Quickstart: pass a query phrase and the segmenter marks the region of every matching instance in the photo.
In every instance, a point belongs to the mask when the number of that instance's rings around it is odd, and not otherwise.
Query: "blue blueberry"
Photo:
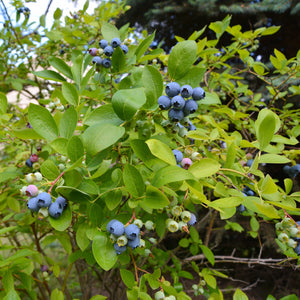
[[[108,41],[104,39],[102,39],[99,43],[99,47],[103,49],[108,46]]]
[[[192,226],[193,225],[197,222],[197,218],[196,218],[195,214],[191,213],[191,216],[190,221],[187,222],[187,224]]]
[[[51,197],[51,195],[46,192],[43,192],[41,193],[37,196],[38,201],[37,202],[37,203],[39,207],[49,207],[52,202]]]
[[[128,48],[126,45],[121,45],[120,47],[124,53],[125,54],[127,54],[129,49]]]
[[[108,231],[116,236],[122,236],[120,235],[124,234],[125,228],[123,224],[119,221],[114,219],[115,220],[111,220],[107,225],[107,231]]]
[[[183,109],[184,115],[186,116],[190,114],[192,114],[196,112],[198,108],[198,105],[196,101],[192,100],[187,100],[185,103],[185,105]]]
[[[97,56],[95,56],[92,61],[92,63],[98,65],[96,66],[100,66],[102,64],[102,60],[101,57]]]
[[[104,58],[106,59],[103,59],[102,63],[103,67],[108,68],[112,67],[111,66],[111,60],[108,58]]]
[[[140,230],[138,226],[135,224],[129,224],[125,229],[125,234],[128,239],[129,240],[133,240],[139,237]]]
[[[111,46],[114,48],[118,48],[116,47],[121,46],[121,40],[118,38],[113,38],[111,41]]]
[[[255,194],[255,192],[247,186],[245,186],[243,190],[244,193],[248,196],[254,196]]]
[[[26,165],[27,166],[31,168],[33,163],[32,163],[30,159],[27,159],[25,163]]]
[[[192,123],[190,120],[187,128],[189,130],[187,131],[196,130],[196,126],[193,124]]]
[[[114,248],[117,254],[119,255],[125,251],[126,251],[127,248],[125,244],[125,246],[119,246],[116,242],[114,245]]]
[[[241,213],[245,211],[246,208],[245,207],[243,204],[241,204],[237,207],[237,211]]]
[[[174,109],[180,110],[184,108],[185,104],[185,102],[184,98],[178,95],[176,96],[174,96],[171,101],[171,103]]]
[[[177,164],[178,164],[182,161],[183,157],[183,153],[180,151],[176,149],[172,150],[176,160]]]
[[[176,82],[172,82],[166,85],[168,86],[165,87],[165,91],[166,93],[169,97],[173,97],[179,94],[180,92],[180,85]]]
[[[65,198],[61,196],[58,196],[55,201],[59,205],[61,209],[63,209],[67,206],[67,202]]]
[[[291,167],[290,168],[290,173],[292,174],[292,178],[293,177],[297,176],[300,172],[300,165],[298,164],[296,165],[295,165]]]
[[[168,113],[168,118],[169,116],[170,121],[174,122],[178,122],[182,120],[184,118],[184,114],[182,110],[177,110],[173,108],[171,109],[170,109]]]
[[[293,249],[296,254],[299,255],[300,255],[300,243],[298,240],[297,245],[294,249]]]
[[[254,161],[253,159],[249,159],[246,163],[247,166],[250,167],[251,167]]]
[[[193,100],[195,100],[195,101],[203,99],[205,97],[205,93],[204,89],[200,87],[197,87],[193,89],[192,96]]]
[[[40,207],[39,207],[37,202],[38,200],[35,196],[34,198],[30,198],[27,203],[27,207],[32,211],[38,211]]]
[[[134,238],[136,239],[130,240],[128,238],[127,246],[128,246],[133,249],[134,249],[138,247],[140,242],[140,238],[138,237]]]
[[[103,51],[106,56],[112,56],[113,52],[114,52],[114,48],[111,46],[106,46]]]
[[[191,97],[193,92],[193,88],[189,85],[183,85],[181,88],[180,92],[182,97],[185,98]]]
[[[54,202],[53,204],[52,202],[48,209],[49,215],[54,218],[56,218],[56,219],[60,217],[63,211],[63,208],[58,204],[60,203]]]
[[[160,109],[165,110],[169,109],[171,106],[171,99],[169,97],[162,95],[164,96],[160,96],[158,99],[158,104]]]

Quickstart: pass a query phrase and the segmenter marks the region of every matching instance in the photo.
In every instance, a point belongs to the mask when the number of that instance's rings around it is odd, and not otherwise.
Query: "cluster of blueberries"
[[[160,109],[165,110],[169,110],[168,114],[170,121],[175,122],[179,122],[185,117],[196,112],[198,108],[197,101],[202,100],[205,96],[205,91],[201,87],[197,87],[193,89],[190,85],[183,85],[182,87],[176,82],[172,82],[167,84],[165,90],[167,96],[163,95],[158,98],[158,104]],[[193,99],[187,99],[191,97]]]
[[[37,154],[33,154],[30,156],[31,157],[27,159],[25,163],[26,165],[27,166],[31,168],[33,165],[33,163],[38,162],[38,158],[39,159]]]
[[[185,169],[188,169],[192,164],[193,163],[191,159],[189,158],[185,158],[183,157],[183,153],[179,150],[175,149],[171,151],[173,152],[177,165],[177,166],[181,167]]]
[[[171,212],[172,218],[168,218],[166,221],[166,226],[169,231],[173,233],[179,231],[177,230],[183,231],[187,231],[188,227],[189,226],[193,226],[197,221],[195,214],[190,212],[191,211],[183,210],[182,206],[181,206],[176,205],[171,208]],[[178,218],[180,218],[180,221],[178,221]]]
[[[276,223],[275,227],[277,232],[278,238],[278,240],[285,244],[289,247],[293,248],[294,252],[298,255],[300,255],[300,221],[295,222],[289,218],[285,218],[282,222]]]
[[[115,49],[115,48],[120,47],[122,51],[126,54],[128,53],[128,47],[124,44],[122,44],[120,39],[118,38],[113,38],[110,43],[110,46],[108,42],[108,41],[104,39],[100,40],[99,45],[100,49],[94,48],[90,48],[89,50],[89,54],[95,57],[93,59],[91,63],[96,64],[96,66],[101,66],[101,65],[106,68],[110,68],[111,66],[111,61],[110,57],[112,56]],[[100,55],[103,53],[106,57],[102,59]]]
[[[289,165],[284,166],[283,170],[289,177],[293,178],[297,176],[300,172],[300,164],[297,164],[293,166],[287,166]]]
[[[26,17],[27,16],[30,14],[30,9],[27,7],[22,7],[18,8],[17,12],[19,13],[23,13]]]
[[[42,192],[36,195],[36,190],[32,187],[36,187],[33,185],[29,185],[26,190],[27,195],[34,196],[28,200],[27,205],[27,206],[31,211],[36,212],[40,210],[42,208],[48,208],[48,212],[51,217],[56,218],[56,219],[60,217],[63,211],[66,207],[67,206],[67,202],[65,198],[61,196],[58,196],[55,201],[56,202],[52,202],[51,196],[50,194],[46,192]]]
[[[127,246],[133,249],[134,249],[139,246],[140,242],[140,238],[139,236],[140,232],[140,228],[135,224],[130,224],[125,227],[125,225],[121,222],[115,219],[112,219],[107,225],[107,231],[111,234],[110,238],[114,243],[114,248],[117,254],[120,254],[127,250]]]

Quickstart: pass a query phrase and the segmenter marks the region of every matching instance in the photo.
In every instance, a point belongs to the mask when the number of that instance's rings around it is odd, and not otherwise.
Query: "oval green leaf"
[[[190,166],[189,171],[191,173],[197,178],[201,178],[210,176],[214,174],[219,171],[220,167],[220,164],[216,161],[212,159],[206,158],[204,158],[197,162],[195,162]]]
[[[92,246],[92,250],[94,257],[101,268],[102,268],[106,271],[110,270],[115,264],[117,260],[117,255],[112,243],[111,242],[108,237],[104,232],[100,232],[99,234],[95,236]]]
[[[176,162],[175,157],[171,149],[164,143],[159,140],[155,139],[149,139],[151,140],[147,140],[146,143],[148,146],[152,154],[162,160],[171,165],[176,165]]]

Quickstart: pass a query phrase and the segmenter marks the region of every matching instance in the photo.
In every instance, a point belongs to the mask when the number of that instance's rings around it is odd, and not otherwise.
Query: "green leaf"
[[[289,159],[285,156],[274,154],[262,154],[259,159],[259,163],[267,163],[278,164],[282,164],[289,163],[290,161],[290,159]]]
[[[156,187],[160,187],[166,184],[185,180],[196,180],[196,178],[188,171],[177,166],[168,166],[161,169],[155,173],[152,183],[152,185]]]
[[[239,205],[243,202],[243,199],[240,197],[228,197],[226,198],[221,198],[213,201],[209,203],[209,207],[210,206],[216,209],[228,208],[235,207]]]
[[[69,141],[67,147],[67,152],[69,159],[70,157],[71,162],[75,162],[84,156],[84,149],[83,144],[81,140],[78,136],[73,136]]]
[[[277,127],[275,114],[271,111],[267,109],[262,109],[259,113],[258,117],[255,123],[256,135],[258,139],[260,146],[260,150],[264,150],[269,144],[273,137],[276,131],[276,127]]]
[[[233,300],[248,300],[248,298],[246,294],[238,288],[237,288],[233,296]]]
[[[87,201],[90,200],[90,196],[86,193],[80,190],[70,186],[59,186],[55,189],[57,193],[58,193],[67,199],[72,201],[73,202],[78,203],[82,203]]]
[[[57,219],[50,217],[49,216],[49,221],[51,225],[55,230],[60,231],[64,231],[71,225],[72,219],[72,213],[70,205],[70,203],[68,203],[67,207],[63,210],[62,215]],[[71,200],[73,200],[72,198]]]
[[[53,17],[56,21],[57,20],[62,16],[62,10],[60,8],[56,8],[55,12],[53,13]]]
[[[104,300],[108,298],[105,296],[100,295],[96,295],[92,297],[91,296],[90,300]]]
[[[71,138],[76,128],[78,119],[77,117],[77,113],[73,106],[72,106],[66,110],[63,114],[59,124],[59,130],[60,136],[67,139]]]
[[[76,242],[80,249],[83,251],[89,246],[90,242],[86,234],[87,229],[89,229],[89,226],[85,223],[80,223],[78,227],[76,233]]]
[[[177,81],[181,86],[187,84],[193,86],[191,87],[195,87],[199,86],[200,82],[204,81],[203,80],[204,75],[206,71],[206,69],[202,67],[194,66],[192,66],[188,72],[182,77],[178,80]],[[201,103],[203,101],[202,99]],[[220,104],[220,101],[219,102]]]
[[[124,135],[125,131],[124,127],[119,127],[109,124],[104,125],[100,124],[95,124],[87,129],[82,135],[83,143],[86,149],[89,154],[94,155],[99,152],[107,148],[115,143]]]
[[[83,55],[78,55],[80,56],[77,56],[71,68],[72,76],[73,74],[73,79],[77,85],[77,86],[80,90],[80,85],[82,77],[83,69]]]
[[[109,160],[103,160],[99,166],[97,170],[90,178],[93,179],[97,178],[101,176],[107,172],[110,168],[111,164],[111,159]]]
[[[195,162],[190,166],[189,171],[191,173],[197,178],[201,178],[210,176],[218,172],[220,168],[220,164],[216,161],[212,159],[206,158],[204,158],[199,161]]]
[[[51,300],[64,300],[64,296],[63,292],[59,290],[57,288],[55,289],[51,292]]]
[[[12,290],[11,290],[7,293],[5,297],[3,297],[3,300],[21,300],[21,299],[18,294],[13,288]]]
[[[214,265],[215,261],[214,255],[212,251],[207,247],[203,245],[199,245],[199,246],[201,249],[203,253],[209,262],[213,265]]]
[[[277,212],[275,208],[273,206],[266,203],[261,204],[256,202],[254,202],[254,204],[260,213],[268,217],[268,218],[275,219],[279,219],[280,217]]]
[[[263,36],[267,35],[271,35],[275,33],[279,30],[281,26],[270,26],[272,27],[265,28],[264,31],[261,32],[262,37]]]
[[[174,166],[177,164],[175,158],[175,157],[172,151],[169,147],[169,146],[159,140],[155,139],[150,139],[146,141],[146,142],[152,154],[162,160],[171,165],[175,165]]]
[[[293,186],[293,182],[292,179],[288,178],[285,178],[284,181],[284,183],[286,194],[289,194],[291,191]]]
[[[114,38],[120,38],[120,34],[118,29],[117,28],[117,27],[110,23],[104,22],[102,22],[101,27],[101,32],[103,36],[103,38],[107,40],[109,42]]]
[[[161,209],[169,205],[169,201],[166,195],[163,193],[158,189],[152,186],[147,186],[146,191],[146,198],[147,199],[143,200],[142,205],[144,205],[150,208],[155,209]]]
[[[192,66],[196,59],[197,53],[197,45],[195,41],[189,40],[188,41],[184,41],[176,44],[173,48],[169,56],[168,65],[168,72],[170,76],[173,80],[177,80],[184,76],[189,70]]]
[[[49,57],[48,60],[51,66],[52,66],[61,73],[70,79],[73,79],[73,75],[72,74],[71,69],[62,59],[55,57],[51,56],[53,57]]]
[[[221,102],[218,95],[216,93],[212,92],[213,93],[209,92],[205,92],[205,98],[198,102],[200,106],[201,104],[208,105],[217,105],[221,104]]]
[[[139,45],[135,52],[137,62],[138,61],[139,61],[142,56],[148,49],[154,39],[155,35],[155,32],[153,32],[153,33],[142,41]]]
[[[124,269],[120,269],[120,272],[122,280],[127,287],[131,289],[134,287],[136,282],[135,283],[135,278],[131,271]]]
[[[0,114],[5,114],[7,111],[7,98],[5,94],[1,92],[0,93]]]
[[[162,95],[163,89],[163,79],[161,73],[155,67],[151,66],[145,66],[143,70],[142,78],[146,96],[147,100],[146,104],[143,106],[146,108],[150,108],[154,105],[157,104],[157,99]]]
[[[48,159],[49,160],[44,161],[41,166],[41,171],[42,175],[48,179],[49,180],[55,180],[60,174],[58,167],[55,164],[52,160]]]
[[[77,90],[73,83],[72,84],[68,82],[64,82],[62,85],[62,93],[67,102],[68,101],[71,105],[77,106],[79,103],[79,95]]]
[[[271,175],[267,174],[263,181],[261,185],[261,190],[263,194],[273,194],[277,192],[278,188],[274,181],[273,180],[270,176]]]
[[[138,109],[142,107],[145,104],[146,100],[146,96],[143,88],[136,88],[132,89],[125,89],[119,90],[113,95],[112,100],[113,109],[120,119],[125,120],[129,120],[134,116]]]
[[[110,270],[113,267],[117,260],[117,255],[112,243],[105,232],[100,232],[99,234],[95,236],[92,246],[92,250],[94,257],[101,268],[102,268],[106,271]]]
[[[102,124],[102,125],[106,124],[110,124],[118,126],[119,125],[123,123],[123,122],[116,114],[113,108],[112,104],[106,104],[99,107],[92,111],[92,113],[88,115],[88,117],[84,120],[84,124],[90,126],[94,125],[98,123]]]
[[[25,129],[20,129],[12,130],[13,134],[18,138],[23,139],[41,139],[42,137],[38,134],[37,134],[33,128],[23,128]]]
[[[39,105],[34,104],[30,103],[28,111],[28,118],[31,125],[35,131],[36,132],[41,136],[50,142],[58,137],[58,129],[56,123],[51,114],[47,109]]]
[[[51,80],[59,82],[65,82],[66,80],[65,78],[58,73],[54,71],[50,70],[45,70],[41,71],[37,71],[32,73],[37,76],[47,80]]]
[[[68,139],[64,138],[58,138],[54,140],[49,145],[57,152],[63,155],[67,155],[67,149]]]
[[[145,186],[144,181],[140,173],[133,165],[127,164],[126,163],[123,173],[123,178],[126,189],[133,197],[140,197],[144,194]]]
[[[117,72],[115,73],[121,72],[124,70],[126,63],[126,59],[125,55],[123,51],[120,47],[118,47],[114,50],[111,61],[112,63],[112,68],[113,72]]]
[[[122,200],[122,191],[120,190],[112,190],[104,195],[104,197],[105,203],[108,209],[111,210],[115,209],[120,203]]]

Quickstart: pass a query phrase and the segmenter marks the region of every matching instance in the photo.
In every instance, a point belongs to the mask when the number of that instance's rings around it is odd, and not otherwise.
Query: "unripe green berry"
[[[287,243],[288,246],[294,248],[297,246],[297,241],[296,241],[293,239],[289,239]]]
[[[50,110],[51,109],[55,108],[55,106],[56,106],[54,102],[50,102],[49,105]]]
[[[112,234],[110,234],[109,238],[112,243],[115,243],[117,240],[116,236]]]
[[[23,196],[27,195],[26,194],[26,192],[27,186],[23,186],[20,190],[20,194]]]
[[[40,169],[40,163],[36,162],[34,163],[33,163],[32,167],[35,171],[36,170]]]
[[[42,181],[43,177],[41,173],[39,172],[35,172],[35,174],[34,172],[35,180],[39,182],[40,181]]]
[[[181,216],[179,215],[181,214],[183,210],[181,206],[177,206],[177,205],[173,207],[171,211],[172,215],[175,217]]]
[[[183,211],[180,216],[183,222],[188,223],[191,219],[191,213],[188,211]]]
[[[149,242],[155,245],[157,244],[157,240],[155,238],[151,237],[150,239],[149,237]]]
[[[139,241],[139,247],[141,248],[145,248],[145,240],[141,239]]]
[[[36,179],[35,175],[32,173],[30,173],[26,175],[25,178],[28,183],[33,183]]]
[[[150,220],[149,220],[145,222],[145,228],[148,230],[153,230],[154,228],[154,223]]]
[[[141,229],[143,225],[143,221],[139,219],[135,219],[133,223],[134,224],[136,225]]]
[[[193,284],[192,287],[193,290],[198,290],[198,285],[197,284]]]
[[[178,223],[179,229],[180,231],[184,231],[183,227],[184,229],[184,227],[188,228],[188,224],[182,221],[179,221]]]
[[[167,228],[170,232],[174,233],[174,232],[178,231],[179,227],[178,222],[174,221],[176,220],[171,219],[167,219],[166,222]]]
[[[291,227],[289,230],[290,236],[293,237],[297,237],[297,236],[299,233],[299,231],[297,227]]]
[[[281,231],[285,230],[284,229],[283,226],[281,222],[277,223],[275,225],[276,230]]]
[[[58,167],[60,170],[64,170],[66,168],[64,164],[59,164]]]
[[[194,161],[200,160],[201,158],[201,154],[198,152],[193,152],[191,156],[191,159]]]
[[[119,247],[121,247],[127,245],[127,243],[128,241],[126,236],[124,235],[120,235],[122,236],[119,236],[116,243],[117,243]]]
[[[144,250],[145,256],[148,256],[152,253],[150,249],[146,249]]]
[[[163,291],[159,291],[155,293],[155,300],[160,300],[165,299],[165,295]]]
[[[165,300],[176,300],[176,297],[174,295],[170,295],[166,297],[165,296]]]
[[[294,225],[293,221],[289,218],[284,218],[282,222],[283,227],[286,228],[292,227]]]
[[[289,238],[287,234],[283,232],[279,234],[278,237],[278,238],[280,241],[285,243],[288,242]]]
[[[201,280],[200,283],[201,286],[205,286],[206,285],[206,281],[205,280]]]

